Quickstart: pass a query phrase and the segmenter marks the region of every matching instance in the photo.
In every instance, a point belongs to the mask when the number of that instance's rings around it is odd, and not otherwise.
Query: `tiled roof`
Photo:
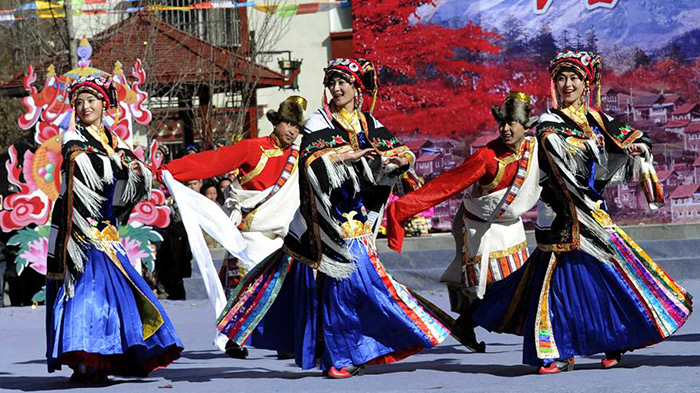
[[[675,171],[670,171],[667,170],[663,171],[658,171],[657,173],[657,177],[660,182],[662,182],[668,179],[674,172]]]
[[[671,196],[672,199],[681,198],[686,198],[692,196],[697,190],[700,185],[692,183],[694,184],[679,185],[674,191]]]
[[[635,108],[644,107],[649,107],[658,102],[662,100],[662,96],[657,94],[648,95],[644,96],[634,97],[633,101],[633,105]]]
[[[411,151],[416,152],[427,143],[430,142],[426,139],[418,139],[420,140],[406,141],[405,140],[405,144]]]
[[[291,83],[292,78],[287,79],[284,75],[252,62],[227,49],[221,48],[199,39],[162,21],[153,15],[136,14],[112,26],[90,39],[93,50],[91,58],[92,66],[110,72],[117,61],[129,67],[139,58],[143,60],[149,83],[169,84],[173,82],[199,84],[206,81],[234,81],[246,83],[250,77],[260,76],[258,87],[283,86]],[[45,68],[53,63],[58,74],[69,71],[66,55],[48,59],[42,65],[34,66],[39,80],[43,80]],[[24,74],[20,73],[0,85],[0,89],[22,88],[23,84]],[[152,65],[147,62],[157,62]]]
[[[685,129],[685,133],[700,133],[700,122],[692,122],[694,123],[690,123]]]
[[[424,154],[418,158],[417,157],[416,162],[429,162],[434,160],[440,157],[441,154],[439,153],[437,154]]]
[[[672,115],[683,115],[688,113],[694,110],[697,110],[697,108],[700,104],[696,103],[687,103],[680,106],[674,111],[673,110]]]
[[[490,135],[483,135],[477,138],[471,143],[471,147],[474,148],[478,148],[486,146],[489,142],[497,138],[499,134],[492,134]]]
[[[668,95],[664,96],[662,102],[665,103],[674,103],[682,99],[681,98],[681,97],[675,94],[671,94],[673,95]]]
[[[676,128],[683,127],[687,126],[690,122],[690,120],[688,119],[682,119],[678,120],[672,120],[668,121],[664,126],[663,124],[663,128]]]

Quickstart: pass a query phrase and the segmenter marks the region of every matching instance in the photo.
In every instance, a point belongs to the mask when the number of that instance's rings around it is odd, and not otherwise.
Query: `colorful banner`
[[[73,15],[89,15],[126,14],[139,12],[172,11],[188,12],[195,10],[225,9],[250,7],[262,12],[276,15],[281,18],[291,17],[296,15],[309,14],[328,11],[340,7],[344,8],[352,6],[350,0],[336,1],[330,1],[296,4],[258,5],[254,2],[216,1],[198,3],[186,6],[150,5],[139,7],[131,7],[130,4],[135,3],[135,0],[127,0],[109,8],[82,8],[82,6],[91,5],[107,4],[107,0],[73,0]],[[0,22],[11,22],[33,18],[65,18],[65,13],[63,8],[64,2],[35,1],[14,9],[0,10]]]

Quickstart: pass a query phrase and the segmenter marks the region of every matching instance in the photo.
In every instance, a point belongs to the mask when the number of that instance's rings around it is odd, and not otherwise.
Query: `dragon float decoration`
[[[22,99],[25,112],[18,120],[19,128],[26,130],[34,129],[34,139],[38,146],[34,151],[28,149],[20,158],[14,145],[9,148],[9,158],[5,163],[9,182],[20,190],[5,197],[0,212],[0,227],[4,232],[17,231],[9,241],[9,245],[20,246],[15,265],[19,276],[27,267],[45,275],[51,210],[60,190],[61,144],[61,134],[74,124],[74,114],[68,98],[68,87],[72,81],[86,75],[109,75],[107,72],[91,67],[92,47],[84,36],[78,48],[79,67],[57,76],[53,65],[48,66],[44,83],[40,91],[34,85],[37,77],[32,65],[28,67],[23,86],[30,94]],[[142,265],[153,272],[155,254],[153,243],[163,239],[152,227],[166,228],[170,222],[170,208],[162,191],[154,189],[151,198],[140,202],[133,210],[128,225],[119,228],[119,234],[132,264],[139,272]],[[105,115],[105,123],[115,131],[124,141],[133,146],[133,130],[135,124],[147,125],[152,119],[151,112],[143,106],[148,94],[140,89],[147,78],[139,59],[132,68],[133,81],[129,82],[123,72],[122,65],[116,61],[111,76],[117,89],[118,107],[110,109]],[[157,144],[154,140],[147,153],[139,146],[134,150],[139,159],[159,167],[162,159],[157,152]],[[40,299],[42,294],[37,294],[34,299]]]

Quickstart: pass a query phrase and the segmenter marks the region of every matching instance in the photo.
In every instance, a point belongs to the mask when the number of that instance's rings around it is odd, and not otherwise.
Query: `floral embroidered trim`
[[[314,150],[332,148],[340,144],[347,144],[348,142],[340,135],[335,135],[332,140],[328,141],[324,139],[320,139],[313,142],[306,146],[303,152],[303,156],[309,154]]]
[[[560,357],[552,329],[550,310],[550,284],[552,279],[552,275],[558,261],[556,253],[552,253],[550,259],[543,285],[540,294],[536,316],[534,336],[536,349],[538,358],[543,359],[556,359]]]

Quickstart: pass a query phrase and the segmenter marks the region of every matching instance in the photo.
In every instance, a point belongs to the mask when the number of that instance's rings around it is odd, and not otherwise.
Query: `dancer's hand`
[[[599,134],[595,136],[595,142],[597,146],[601,149],[603,149],[605,146],[605,140],[603,135],[601,134]]]
[[[626,152],[631,156],[639,156],[645,153],[645,148],[643,144],[637,143],[632,143],[625,148]]]
[[[143,177],[143,172],[141,166],[137,162],[133,162],[131,165],[131,168],[137,176],[142,177]]]
[[[376,151],[372,148],[365,148],[367,149],[357,150],[353,151],[344,153],[337,155],[337,161],[350,162],[354,162],[360,160],[363,156],[370,160],[374,159],[379,156]]]
[[[401,155],[403,156],[395,156],[389,157],[383,164],[385,168],[388,165],[393,164],[400,168],[409,164],[408,160],[405,156]]]

